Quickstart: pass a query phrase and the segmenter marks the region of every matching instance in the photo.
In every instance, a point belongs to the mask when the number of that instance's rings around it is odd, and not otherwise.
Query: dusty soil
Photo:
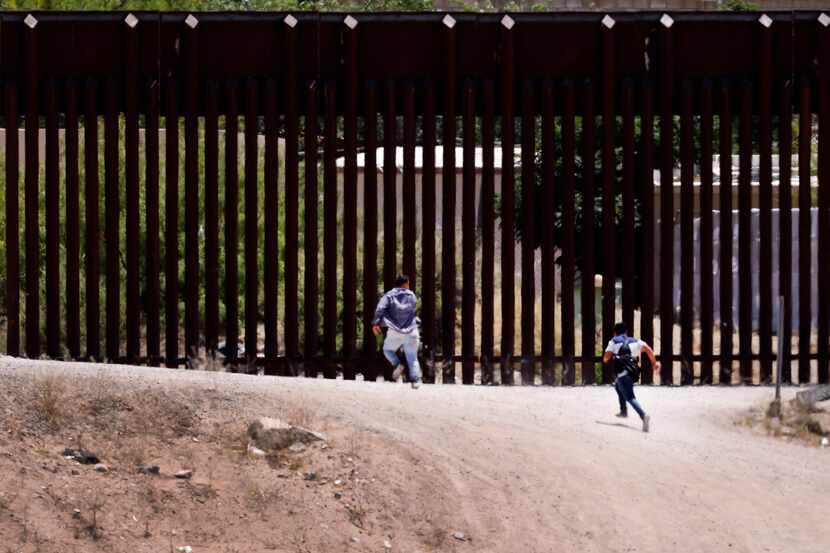
[[[567,388],[427,386],[415,392],[404,385],[263,377],[190,371],[0,359],[0,551],[47,552],[81,551],[168,552],[189,544],[193,553],[268,551],[289,552],[376,551],[429,552],[437,551],[540,552],[788,551],[801,553],[827,551],[830,504],[830,450],[767,436],[739,423],[772,394],[767,388],[637,388],[640,399],[653,417],[652,433],[642,434],[635,419],[614,419],[615,395],[609,387]],[[278,416],[328,434],[328,443],[255,461],[246,455],[245,427],[255,416]],[[98,453],[111,471],[105,474],[62,457],[63,448],[81,446]],[[160,464],[162,476],[143,476],[134,471],[137,462]],[[179,481],[170,476],[182,468],[194,470],[192,481]],[[452,537],[462,531],[467,542]]]

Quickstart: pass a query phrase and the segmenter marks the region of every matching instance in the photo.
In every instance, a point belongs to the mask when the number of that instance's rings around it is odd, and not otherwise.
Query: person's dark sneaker
[[[419,389],[421,386],[421,380],[419,379],[415,380],[414,380],[411,385],[413,389]]]
[[[649,432],[650,422],[650,416],[646,415],[645,415],[642,420],[642,428],[643,432],[647,433]]]
[[[615,415],[618,418],[626,418],[628,417],[627,413],[620,412]]]
[[[392,376],[392,380],[397,383],[402,377],[404,368],[401,364],[398,367],[394,369]]]

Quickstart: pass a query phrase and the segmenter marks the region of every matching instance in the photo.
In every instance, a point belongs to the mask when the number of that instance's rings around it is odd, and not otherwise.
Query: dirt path
[[[812,448],[763,437],[732,423],[743,411],[770,396],[769,388],[638,388],[638,396],[653,418],[652,433],[643,435],[635,418],[621,423],[613,417],[616,399],[610,388],[495,388],[429,385],[415,392],[402,385],[277,378],[110,366],[105,371],[110,378],[149,382],[162,387],[212,387],[245,401],[253,394],[278,401],[299,400],[322,416],[377,433],[378,437],[409,449],[423,461],[415,470],[444,474],[458,508],[445,526],[465,531],[473,541],[453,545],[453,550],[508,552],[569,552],[760,551],[825,552],[830,538],[830,450]],[[82,374],[102,370],[97,366],[1,359],[0,372],[29,373],[47,368]],[[424,516],[439,509],[419,497]]]

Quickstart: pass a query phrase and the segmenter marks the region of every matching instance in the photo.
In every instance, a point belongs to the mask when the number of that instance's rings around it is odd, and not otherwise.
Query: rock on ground
[[[810,389],[802,391],[796,393],[796,399],[804,405],[812,405],[812,404],[830,399],[830,385],[823,385],[810,388]]]
[[[247,433],[254,446],[265,451],[276,451],[288,448],[298,443],[305,444],[317,441],[325,441],[325,437],[319,433],[299,427],[293,426],[279,419],[267,417],[262,417],[249,425]]]

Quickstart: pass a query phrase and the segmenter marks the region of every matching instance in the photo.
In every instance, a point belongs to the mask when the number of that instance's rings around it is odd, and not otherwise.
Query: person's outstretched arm
[[[614,354],[613,347],[613,339],[608,343],[603,356],[603,364],[609,363],[612,359]]]
[[[373,331],[376,335],[380,335],[381,331],[380,325],[384,318],[386,314],[388,308],[389,298],[385,293],[380,300],[378,304],[375,312],[375,316],[373,320]]]
[[[647,343],[643,342],[641,344],[641,348],[646,354],[655,372],[659,371],[661,367],[661,362],[657,361],[653,350]]]

